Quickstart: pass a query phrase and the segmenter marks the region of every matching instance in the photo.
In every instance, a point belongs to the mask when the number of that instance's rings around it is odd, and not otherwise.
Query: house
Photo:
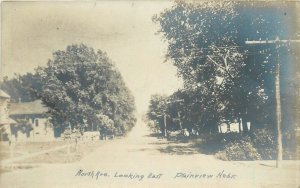
[[[15,120],[19,124],[11,126],[12,134],[16,137],[18,141],[46,141],[54,139],[54,134],[53,127],[49,121],[48,108],[42,104],[42,100],[36,100],[31,102],[27,102],[11,103],[10,106],[10,117]]]
[[[232,122],[230,123],[221,123],[219,126],[219,133],[237,132],[243,131],[243,126],[241,125],[237,122]],[[251,126],[251,124],[252,123],[248,122],[247,123],[248,130],[250,130]],[[239,123],[242,123],[242,119],[241,122]]]
[[[2,90],[0,90],[0,141],[5,141],[9,140],[9,138],[11,134],[10,124],[14,124],[17,123],[13,120],[9,118],[9,106],[10,96]]]

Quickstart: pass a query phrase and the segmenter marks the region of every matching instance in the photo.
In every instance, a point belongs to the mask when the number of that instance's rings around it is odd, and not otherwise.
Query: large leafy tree
[[[161,31],[169,43],[167,57],[173,60],[173,64],[178,68],[179,75],[183,78],[185,87],[189,92],[190,98],[195,99],[191,101],[193,109],[199,114],[194,114],[191,121],[196,121],[195,124],[199,129],[210,125],[214,125],[210,130],[216,130],[217,121],[221,119],[221,114],[218,109],[225,105],[227,106],[228,101],[222,99],[222,91],[225,96],[230,88],[238,75],[237,70],[244,66],[243,61],[243,57],[236,46],[232,37],[235,33],[233,29],[232,19],[236,17],[236,13],[233,10],[233,5],[230,3],[207,3],[195,4],[179,2],[171,9],[166,11],[154,19],[161,25]]]
[[[217,124],[223,121],[233,121],[238,119],[242,119],[244,123],[244,131],[248,131],[245,122],[250,121],[253,128],[262,126],[266,124],[274,124],[275,111],[269,109],[275,109],[274,90],[274,63],[276,56],[273,49],[270,45],[253,48],[244,45],[247,38],[251,39],[285,37],[296,36],[298,31],[289,31],[287,27],[283,27],[283,23],[287,24],[291,23],[293,15],[287,15],[289,8],[288,4],[282,3],[280,8],[272,3],[259,3],[261,4],[250,3],[214,1],[212,2],[190,2],[177,1],[172,8],[166,10],[153,18],[160,26],[160,31],[168,43],[168,50],[166,56],[177,67],[178,75],[183,78],[185,90],[190,99],[190,109],[193,109],[194,117],[190,117],[190,121],[194,123],[197,128],[211,131],[215,131]],[[288,54],[281,54],[283,59],[287,59]]]
[[[39,96],[42,100],[50,109],[50,113],[52,116],[52,122],[59,130],[63,130],[67,126],[89,129],[95,129],[99,126],[104,126],[100,117],[106,117],[112,120],[115,132],[118,134],[123,134],[129,130],[135,123],[134,112],[135,108],[134,103],[134,99],[124,82],[120,73],[112,62],[102,50],[94,51],[93,49],[81,44],[82,45],[71,45],[67,47],[65,51],[58,51],[54,52],[53,57],[44,68],[38,68],[36,72],[40,79],[43,87],[39,94]]]

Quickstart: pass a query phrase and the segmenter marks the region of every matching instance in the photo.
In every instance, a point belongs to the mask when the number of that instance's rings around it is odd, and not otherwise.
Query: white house
[[[10,96],[2,90],[0,90],[0,141],[5,141],[9,140],[10,136],[11,136],[11,132],[10,125],[16,123],[15,121],[9,118],[9,108]]]
[[[18,141],[46,141],[54,139],[54,132],[53,127],[49,121],[48,108],[42,104],[42,100],[36,100],[31,102],[27,102],[11,103],[10,106],[10,117],[15,120],[19,124],[16,126],[12,126],[12,134],[16,137]]]

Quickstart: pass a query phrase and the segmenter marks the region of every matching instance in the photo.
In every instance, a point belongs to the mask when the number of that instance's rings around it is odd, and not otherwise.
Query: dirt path
[[[212,156],[200,154],[194,151],[188,147],[188,143],[182,144],[171,143],[164,140],[149,136],[150,132],[141,121],[137,125],[127,137],[110,141],[77,163],[66,165],[49,165],[38,168],[24,170],[20,170],[3,174],[0,179],[1,187],[102,187],[172,187],[240,187],[244,188],[249,187],[296,187],[296,172],[299,165],[292,161],[285,161],[281,169],[274,168],[275,161],[243,162],[224,162],[216,159]],[[171,155],[175,152],[168,152],[168,146],[176,144],[176,148],[180,150],[176,155]]]

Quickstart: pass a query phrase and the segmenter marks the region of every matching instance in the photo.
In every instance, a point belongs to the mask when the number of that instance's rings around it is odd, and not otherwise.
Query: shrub
[[[265,129],[258,129],[249,134],[252,140],[253,145],[261,155],[262,159],[275,159],[276,153],[276,141],[275,134],[269,129],[263,128]]]
[[[262,128],[264,129],[257,129],[244,134],[231,132],[231,133],[207,135],[201,137],[205,141],[197,146],[204,152],[210,154],[215,154],[216,157],[223,160],[252,160],[265,159],[263,160],[275,159],[276,153],[276,136],[273,129]],[[284,148],[284,158],[288,159],[293,157],[293,153]]]
[[[299,143],[300,139],[299,136],[297,139],[297,131],[286,130],[283,134],[283,159],[292,160],[298,159],[297,158],[297,140]],[[300,157],[299,153],[298,156],[299,157]]]
[[[233,142],[243,139],[243,135],[238,133],[217,133],[219,134],[201,135],[201,137],[203,140],[203,142],[197,146],[202,150],[202,151],[208,154],[214,154],[219,151],[222,150],[224,150],[225,146],[226,145]]]
[[[260,154],[258,152],[251,142],[251,140],[249,137],[245,137],[247,138],[241,140],[237,140],[233,142],[230,142],[225,145],[223,150],[221,150],[215,154],[216,157],[222,160],[260,160],[261,158]]]

